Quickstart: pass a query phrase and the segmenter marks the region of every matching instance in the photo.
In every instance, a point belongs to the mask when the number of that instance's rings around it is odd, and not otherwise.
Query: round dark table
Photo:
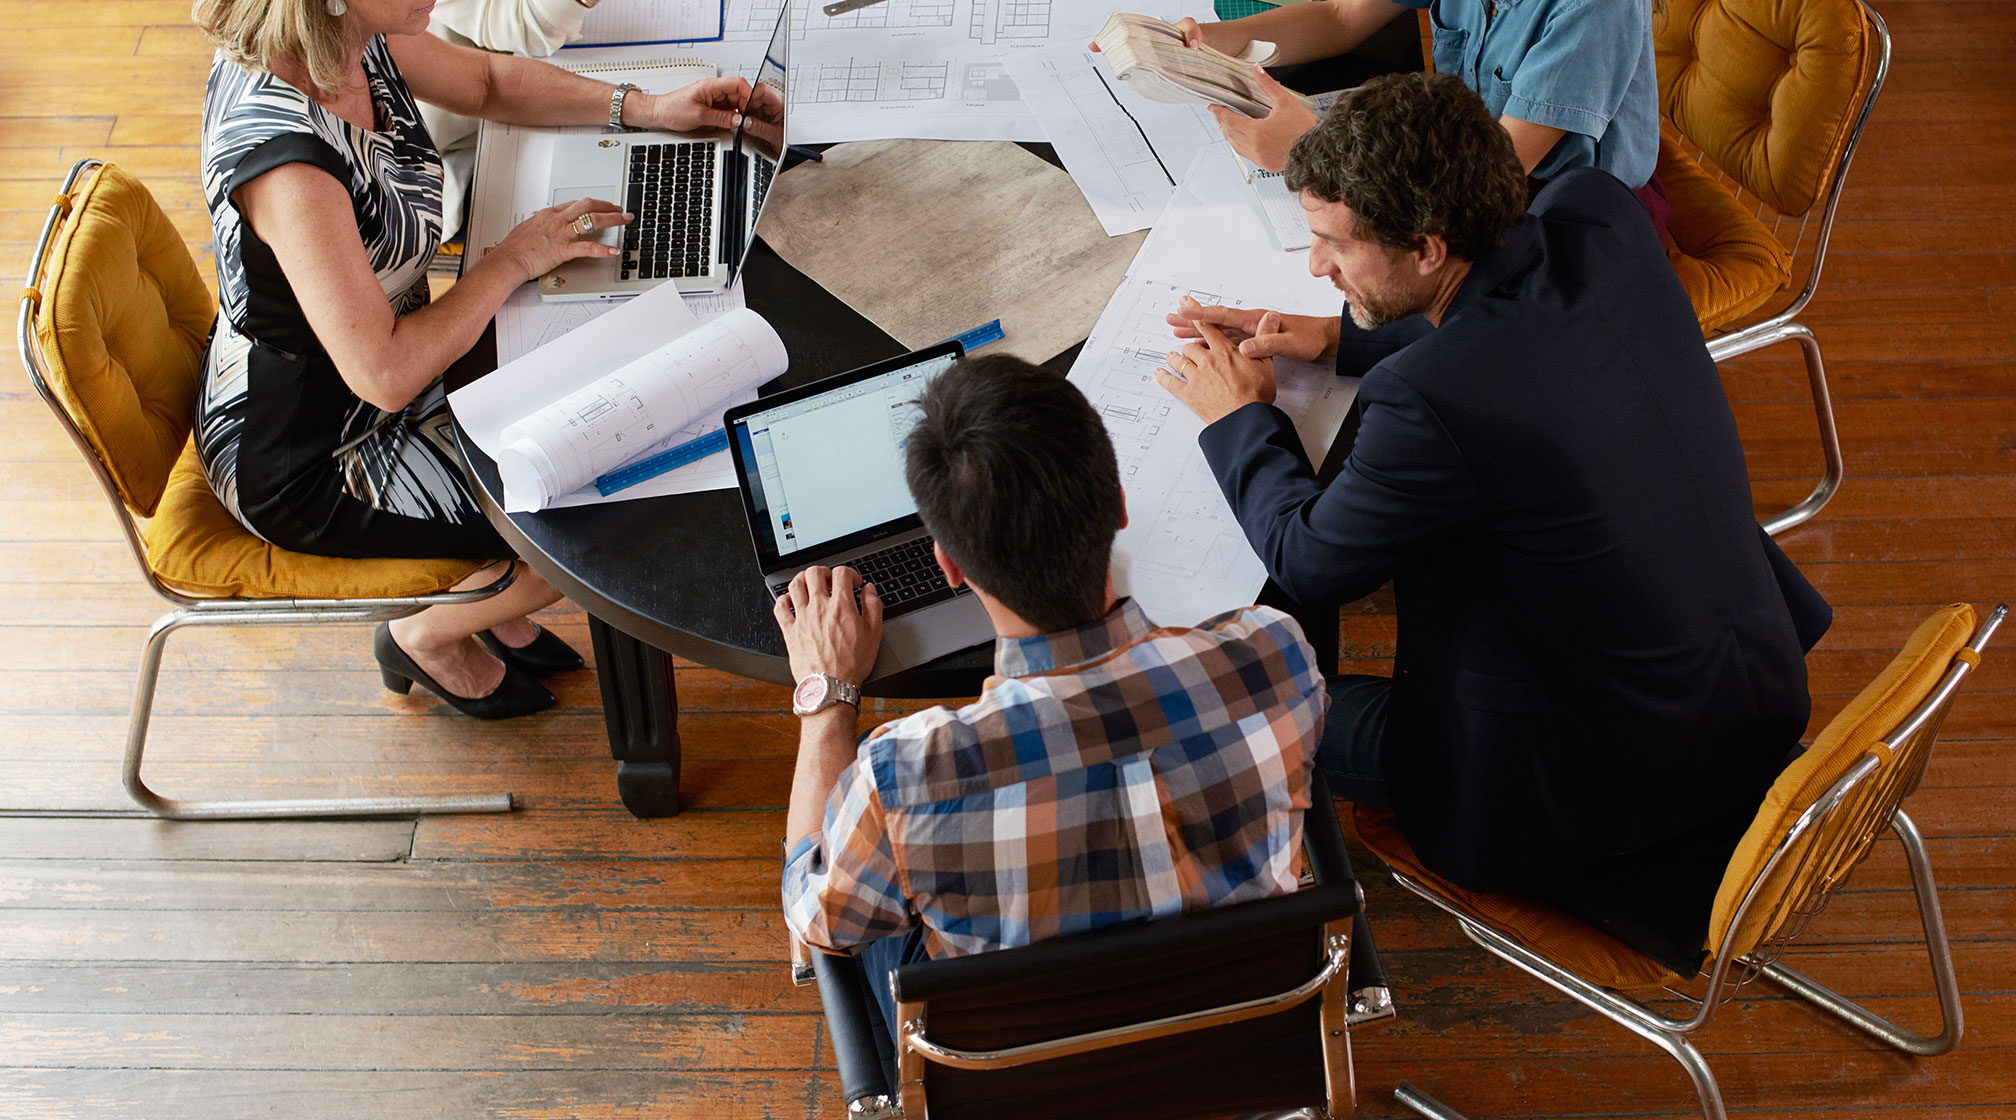
[[[530,513],[506,514],[495,462],[469,441],[461,441],[490,520],[520,557],[587,612],[619,789],[624,805],[641,818],[678,812],[679,742],[672,654],[756,680],[792,683],[737,491],[716,490]],[[775,327],[789,352],[790,370],[761,390],[770,393],[902,353],[907,348],[781,259],[759,238],[742,273],[746,303]],[[880,697],[974,696],[992,665],[992,645],[982,645],[865,684],[863,692]],[[458,369],[487,371],[495,367],[494,333],[488,333]],[[1076,346],[1046,363],[1063,373],[1076,356]],[[1055,163],[1048,144],[1023,146]]]

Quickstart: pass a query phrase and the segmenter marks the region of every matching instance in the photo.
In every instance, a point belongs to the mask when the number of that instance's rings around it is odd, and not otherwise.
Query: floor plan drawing
[[[875,5],[827,17],[816,3],[792,7],[790,62],[794,71],[813,77],[792,87],[791,142],[814,143],[890,138],[1041,141],[1047,137],[1005,66],[1009,57],[1060,45],[1083,45],[1110,14],[1107,8],[1049,0],[887,0]],[[723,75],[749,75],[784,6],[782,0],[725,0],[719,40],[569,49],[579,64],[662,59],[670,53],[714,63]],[[1187,0],[1133,0],[1129,9],[1174,20],[1187,11]]]
[[[828,104],[838,102],[866,102],[889,103],[942,100],[947,96],[951,64],[944,62],[871,61],[851,58],[843,61],[812,64],[796,67],[799,92],[793,103]]]
[[[1114,445],[1130,519],[1114,543],[1114,571],[1119,593],[1135,597],[1150,617],[1170,625],[1185,625],[1252,602],[1265,581],[1265,570],[1246,539],[1197,444],[1203,423],[1155,380],[1156,369],[1168,366],[1168,354],[1181,346],[1164,319],[1186,295],[1208,305],[1247,306],[1235,296],[1132,275],[1122,283],[1095,326],[1069,376],[1100,414]],[[1293,418],[1311,459],[1319,462],[1342,423],[1355,393],[1355,380],[1339,378],[1327,365],[1276,361],[1277,405]]]
[[[1047,40],[1051,34],[1052,24],[1051,18],[1052,0],[971,0],[972,8],[968,25],[970,38],[989,45],[1000,39]]]

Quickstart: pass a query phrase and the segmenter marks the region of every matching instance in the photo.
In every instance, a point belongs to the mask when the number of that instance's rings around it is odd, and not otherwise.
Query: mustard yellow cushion
[[[1865,91],[1875,78],[1877,39],[1857,0],[1671,0],[1662,18],[1655,20],[1655,57],[1662,112],[1716,164],[1781,214],[1802,216],[1821,198],[1847,146]]]
[[[1419,862],[1393,814],[1356,805],[1345,823],[1358,840],[1394,869],[1449,903],[1454,909],[1599,986],[1625,991],[1683,982],[1673,971],[1604,933],[1544,903],[1517,895],[1468,891],[1432,873]]]
[[[138,516],[151,515],[192,426],[202,360],[215,307],[181,238],[140,181],[108,164],[81,182],[73,193],[71,214],[53,242],[38,284],[43,297],[34,332],[46,380],[111,476],[123,502]]]
[[[1873,752],[1880,758],[1879,771],[1863,780],[1857,791],[1871,793],[1887,789],[1898,797],[1904,792],[1881,771],[1896,762],[1890,746],[1879,741],[1927,699],[1976,628],[1976,614],[1971,604],[1957,603],[1942,607],[1920,625],[1885,669],[1824,728],[1810,747],[1779,775],[1734,854],[1716,897],[1706,947],[1716,949],[1732,924],[1738,905],[1764,870],[1774,848],[1806,810],[1852,767]],[[1787,896],[1803,893],[1787,874],[1807,845],[1820,841],[1835,849],[1843,838],[1809,833],[1764,883],[1731,948],[1735,956],[1747,954],[1775,932],[1783,917],[1776,912]],[[1834,824],[1844,824],[1848,814],[1840,814]]]
[[[238,522],[215,495],[204,476],[191,441],[173,468],[154,516],[142,531],[149,567],[167,584],[194,597],[300,598],[359,598],[407,596],[445,590],[480,567],[468,560],[356,559],[333,558],[288,551],[269,544]]]
[[[1792,280],[1791,255],[1775,235],[1669,137],[1662,133],[1657,171],[1672,204],[1668,219],[1669,259],[1692,303],[1705,334],[1761,306]]]

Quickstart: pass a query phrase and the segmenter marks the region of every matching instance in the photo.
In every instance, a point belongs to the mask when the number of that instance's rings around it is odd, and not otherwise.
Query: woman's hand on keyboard
[[[633,219],[616,204],[598,199],[584,199],[539,210],[512,230],[485,259],[500,254],[519,263],[525,280],[535,279],[568,260],[585,256],[613,257],[619,254],[620,248],[605,243],[599,238],[602,230],[627,223]],[[588,228],[583,230],[580,220],[584,215],[589,219]]]
[[[662,94],[631,93],[625,100],[624,124],[629,127],[678,132],[737,128],[741,122],[741,110],[749,97],[749,83],[741,77],[719,77],[699,80],[677,90]]]

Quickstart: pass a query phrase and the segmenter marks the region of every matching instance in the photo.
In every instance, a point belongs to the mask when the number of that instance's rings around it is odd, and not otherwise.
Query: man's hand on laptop
[[[872,672],[880,647],[883,610],[882,598],[872,584],[864,584],[856,570],[845,566],[834,569],[814,565],[793,578],[787,594],[778,598],[772,609],[785,641],[793,679],[802,679],[811,673],[824,673],[858,687]],[[861,589],[857,608],[855,589]]]
[[[623,122],[627,127],[676,132],[689,132],[710,129],[732,129],[739,126],[742,107],[748,99],[750,84],[741,77],[717,77],[696,81],[671,92],[660,94],[632,93],[625,98]]]
[[[1277,396],[1271,358],[1253,358],[1241,353],[1239,345],[1214,323],[1199,321],[1195,326],[1199,339],[1168,355],[1169,366],[1155,370],[1156,380],[1209,425],[1252,402],[1271,403]]]

